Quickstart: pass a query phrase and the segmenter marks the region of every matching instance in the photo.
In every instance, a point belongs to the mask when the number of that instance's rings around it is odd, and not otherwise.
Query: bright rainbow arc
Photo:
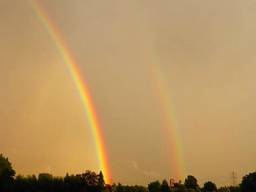
[[[55,43],[55,44],[71,74],[73,80],[78,90],[83,106],[85,112],[93,133],[94,139],[96,143],[98,159],[99,159],[100,169],[102,170],[106,184],[111,184],[111,174],[108,159],[107,152],[106,152],[104,139],[99,120],[98,119],[96,111],[93,104],[93,100],[90,94],[88,86],[85,80],[83,79],[81,74],[80,74],[78,65],[75,59],[72,55],[70,50],[65,42],[63,37],[56,24],[51,20],[43,6],[38,1],[34,0],[30,0],[32,6],[36,14],[47,30],[49,34]]]

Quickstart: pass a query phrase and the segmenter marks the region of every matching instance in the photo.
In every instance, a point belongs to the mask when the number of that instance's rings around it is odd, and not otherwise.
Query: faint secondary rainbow
[[[71,74],[73,80],[76,86],[80,96],[83,106],[85,112],[93,133],[94,139],[96,143],[97,151],[100,167],[104,175],[105,181],[107,183],[111,183],[111,173],[108,160],[102,129],[98,118],[88,86],[85,80],[80,73],[79,68],[77,62],[72,54],[71,50],[70,50],[65,41],[63,36],[58,27],[53,21],[47,13],[42,4],[37,0],[29,0],[37,16],[48,32],[50,36],[54,42],[58,50],[61,55],[63,60]]]
[[[146,56],[145,59],[146,62],[149,66],[149,73],[152,86],[154,94],[159,107],[160,116],[162,124],[162,130],[166,147],[168,160],[170,164],[170,176],[177,181],[178,180],[183,180],[185,176],[185,165],[183,151],[182,142],[179,131],[179,127],[178,122],[169,87],[168,86],[168,80],[166,79],[166,75],[163,68],[161,68],[161,59],[158,55],[157,44],[158,46],[157,39],[158,37],[154,35],[155,26],[153,25],[151,19],[145,10],[142,3],[138,2],[140,7],[142,8],[141,13],[141,17],[142,19],[140,25],[143,29],[141,30],[142,34],[142,42],[139,44],[144,46],[142,48],[142,53]]]
[[[167,145],[170,147],[168,152],[169,154],[173,172],[176,180],[183,180],[185,176],[185,167],[183,151],[182,144],[178,128],[177,118],[174,111],[174,107],[172,103],[171,95],[172,94],[168,93],[169,88],[168,90],[167,80],[165,79],[165,75],[162,69],[158,65],[154,64],[151,67],[151,73],[152,77],[151,77],[155,87],[157,96],[159,99],[161,107],[161,115],[163,122],[164,130],[166,135]]]
[[[161,59],[159,58],[157,49],[155,41],[156,36],[152,36],[154,29],[150,24],[152,20],[147,19],[147,15],[144,15],[142,22],[144,29],[142,38],[145,38],[142,44],[144,45],[143,47],[144,55],[146,55],[146,61],[149,66],[149,72],[153,90],[157,102],[159,107],[160,116],[162,124],[162,130],[166,147],[168,160],[170,164],[170,176],[177,181],[184,179],[185,175],[185,167],[183,151],[182,142],[179,131],[179,127],[174,104],[173,105],[172,95],[168,86],[168,80],[166,79],[166,75],[163,68],[161,68]],[[144,31],[148,31],[150,33],[147,33]]]

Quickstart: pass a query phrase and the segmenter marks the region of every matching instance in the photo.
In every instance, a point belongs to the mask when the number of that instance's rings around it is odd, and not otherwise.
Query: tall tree
[[[105,183],[104,178],[102,171],[100,171],[100,173],[98,175],[98,185],[99,191],[103,191],[105,187]]]
[[[5,158],[1,153],[0,156],[0,191],[10,191],[14,184],[14,179],[15,173],[14,169],[13,169],[11,164],[8,159],[9,158]]]

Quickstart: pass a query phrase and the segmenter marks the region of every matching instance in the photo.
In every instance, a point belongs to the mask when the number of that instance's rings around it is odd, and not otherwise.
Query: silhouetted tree
[[[230,186],[229,188],[230,192],[241,192],[241,190],[239,186]],[[248,192],[249,192],[249,191],[248,190]]]
[[[63,192],[65,191],[64,180],[62,177],[53,177],[52,182],[52,191],[55,192]]]
[[[242,182],[240,186],[242,192],[255,192],[256,190],[256,172],[252,172],[254,173],[251,173],[243,177]]]
[[[227,187],[220,187],[218,190],[218,192],[230,192],[229,188]]]
[[[104,178],[102,171],[100,171],[100,173],[98,175],[98,187],[100,191],[103,191],[105,187],[105,183]]]
[[[66,174],[66,176],[64,178],[64,184],[66,191],[77,191],[81,190],[82,186],[82,181],[80,177],[73,175]]]
[[[101,172],[98,176],[95,172],[87,171],[81,175],[76,175],[79,177],[81,177],[82,183],[83,184],[85,189],[92,192],[96,192],[103,191],[105,183],[104,182],[103,175]]]
[[[181,181],[177,183],[174,183],[174,188],[173,186],[172,191],[177,192],[187,192],[187,188],[181,183]]]
[[[119,183],[118,184],[114,189],[115,189],[115,192],[124,192],[125,191],[123,186]]]
[[[167,181],[165,180],[164,179],[161,185],[161,192],[170,192],[170,188]]]
[[[217,190],[216,184],[210,181],[209,181],[205,183],[203,187],[203,192],[216,192]]]
[[[13,169],[11,164],[8,159],[9,158],[5,158],[1,153],[0,156],[0,191],[8,191],[12,190],[12,189],[14,185],[14,179],[15,173],[14,169]]]
[[[185,183],[184,184],[187,189],[192,189],[196,190],[200,187],[199,186],[197,182],[197,180],[194,176],[190,175],[186,177],[188,178],[185,179]]]
[[[220,187],[217,191],[220,192],[241,192],[240,187],[238,186],[232,186],[226,187],[228,186],[224,187]]]
[[[180,180],[180,182],[171,182],[170,187],[165,179],[161,184],[159,181],[156,181],[149,183],[147,188],[140,186],[134,185],[136,186],[122,185],[120,183],[117,185],[106,185],[104,181],[103,173],[99,171],[99,174],[91,171],[87,171],[81,174],[73,175],[68,174],[64,177],[55,177],[50,174],[46,173],[40,173],[37,178],[35,175],[29,176],[22,176],[20,175],[15,178],[15,173],[9,160],[2,155],[0,155],[0,192],[199,192],[201,191],[197,182],[197,180],[194,176],[188,175],[183,185]],[[209,181],[205,183],[201,192],[256,192],[256,172],[247,175],[243,177],[242,183],[238,186],[223,187],[218,190],[215,184]]]
[[[161,192],[161,185],[159,181],[156,181],[152,182],[148,184],[148,188],[149,192]]]
[[[118,185],[113,184],[112,186],[112,190],[114,190],[111,192],[147,192],[147,188],[146,188],[142,186],[134,185],[136,186],[121,185],[123,184],[118,183]]]
[[[29,184],[27,178],[24,177],[20,175],[18,175],[15,180],[15,190],[18,191],[28,191],[28,186]]]
[[[53,185],[53,176],[51,174],[47,173],[40,173],[38,176],[38,186],[41,191],[52,191]]]
[[[111,185],[112,184],[105,184],[104,191],[105,192],[114,192],[115,186],[116,188],[115,184]]]

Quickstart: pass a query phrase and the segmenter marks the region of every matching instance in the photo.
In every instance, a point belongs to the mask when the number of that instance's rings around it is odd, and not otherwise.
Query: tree
[[[96,192],[103,191],[105,183],[104,182],[103,175],[101,172],[98,176],[95,172],[89,171],[87,171],[81,175],[76,175],[79,177],[81,177],[82,181],[83,184],[86,190],[92,192]]]
[[[194,190],[198,189],[199,185],[198,186],[197,180],[194,176],[190,175],[189,174],[185,180],[184,186],[185,184],[186,188],[191,189],[196,189]]]
[[[254,172],[249,174],[245,176],[244,175],[242,182],[240,186],[241,190],[241,192],[255,192],[256,190],[256,172]]]
[[[40,173],[38,176],[38,186],[40,190],[45,191],[50,191],[52,188],[53,180],[53,176],[51,174],[47,173]]]
[[[8,158],[5,158],[1,153],[0,156],[0,191],[10,191],[13,186],[14,182],[15,171],[14,170],[12,167],[11,163],[9,162]]]
[[[176,183],[174,187],[174,191],[177,192],[187,192],[187,188],[182,184],[180,183]]]
[[[241,192],[240,187],[238,186],[230,186],[229,188],[229,192]],[[246,191],[249,192],[251,191]]]
[[[98,175],[98,185],[99,191],[103,191],[105,187],[105,183],[104,178],[102,171],[100,171],[100,173]]]
[[[153,182],[152,182],[148,184],[148,188],[149,192],[160,192],[161,190],[161,185],[159,181],[155,181]]]
[[[161,192],[170,192],[170,188],[167,181],[165,180],[164,179],[161,185]]]
[[[36,192],[37,190],[38,185],[36,176],[35,175],[29,176],[23,177],[25,176],[19,175],[18,175],[15,180],[15,191],[20,192],[26,191],[27,192]]]
[[[15,180],[15,190],[18,191],[26,191],[28,187],[27,188],[28,183],[26,178],[20,175],[18,175]]]
[[[216,184],[210,181],[209,181],[205,183],[203,188],[203,192],[216,192],[217,190]]]
[[[229,188],[227,187],[222,187],[218,189],[218,192],[230,192]]]
[[[81,190],[82,186],[82,180],[80,176],[76,175],[77,176],[73,175],[66,174],[66,176],[64,178],[64,183],[66,191],[77,191]]]

